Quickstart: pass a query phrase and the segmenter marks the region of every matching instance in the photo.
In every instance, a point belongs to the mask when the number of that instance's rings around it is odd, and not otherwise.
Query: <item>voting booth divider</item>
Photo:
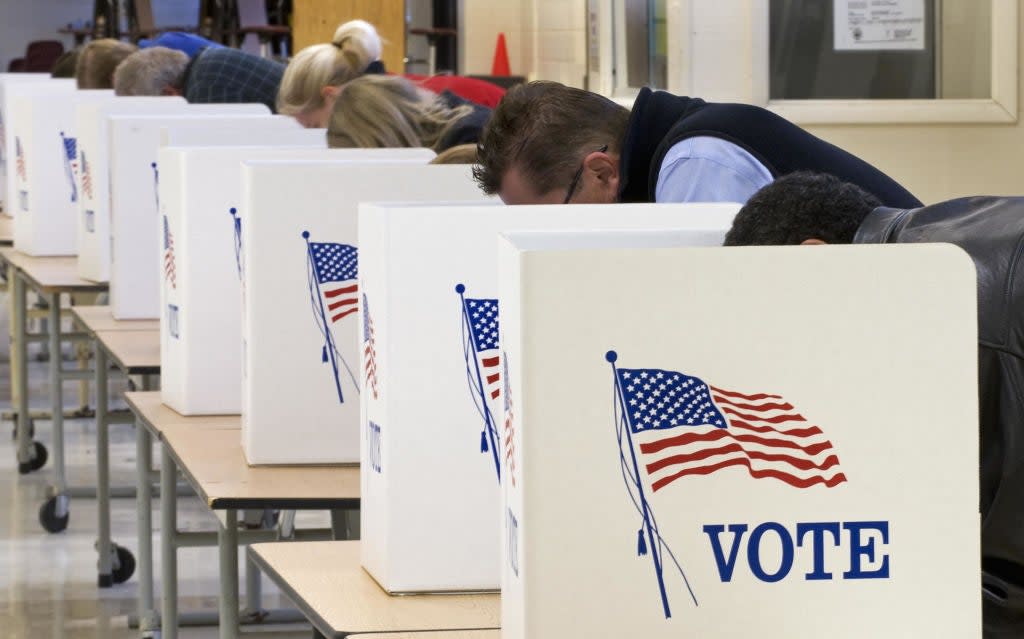
[[[109,160],[111,151],[108,131],[109,117],[115,115],[154,115],[180,113],[192,109],[183,98],[175,96],[149,97],[129,97],[112,95],[105,99],[79,104],[76,110],[77,149],[80,174],[80,192],[77,221],[78,273],[81,278],[104,283],[109,280],[110,256],[110,189]]]
[[[8,177],[7,168],[7,159],[13,157],[13,150],[9,151],[7,146],[8,134],[8,110],[6,98],[6,87],[12,83],[50,81],[50,75],[41,73],[0,73],[0,213],[9,217],[13,215],[7,196]]]
[[[503,357],[503,334],[499,326],[497,240],[499,232],[520,229],[687,229],[700,244],[720,244],[739,205],[726,204],[519,206],[424,204],[364,204],[360,209],[359,232],[362,315],[360,379],[368,379],[362,398],[362,454],[361,551],[363,567],[390,593],[495,590],[499,587],[501,563],[500,466],[505,408],[509,403]],[[609,288],[605,305],[614,305],[618,291]],[[575,311],[602,314],[603,308]],[[559,393],[558,384],[551,384],[547,392]]]
[[[467,165],[427,165],[423,159],[403,162],[246,162],[243,169],[242,244],[244,282],[242,439],[249,464],[359,463],[359,403],[365,384],[359,368],[359,350],[363,345],[357,239],[357,206],[362,202],[384,201],[397,197],[427,201],[480,201],[484,199]]]
[[[588,238],[509,233],[500,248],[501,329],[514,407],[504,429],[502,637],[544,639],[572,636],[702,637],[879,638],[928,637],[950,639],[981,637],[975,272],[968,255],[950,245],[721,248],[656,248],[636,238]]]
[[[75,255],[77,251],[77,237],[75,223],[80,196],[75,109],[77,104],[110,98],[112,91],[77,91],[72,84],[24,83],[10,86],[10,104],[11,134],[14,141],[14,178],[10,190],[15,210],[14,243],[19,250],[32,256],[50,256]]]
[[[248,131],[250,145],[263,139],[273,146],[167,147],[160,151],[162,217],[158,240],[163,248],[164,271],[161,280],[161,390],[164,403],[184,415],[239,414],[242,408],[241,274],[240,233],[244,215],[241,205],[242,161],[326,161],[385,160],[427,163],[435,154],[426,149],[327,149],[323,130],[313,141],[305,129]],[[321,185],[302,181],[306,187],[319,193]],[[340,196],[328,188],[324,193]]]
[[[111,266],[110,279],[110,303],[113,316],[117,319],[157,319],[160,313],[161,246],[157,241],[160,221],[158,156],[163,128],[181,128],[214,131],[227,123],[249,115],[251,127],[294,128],[295,124],[281,118],[269,116],[269,110],[262,104],[205,105],[200,115],[111,116],[109,120],[110,146],[115,150],[110,159]]]

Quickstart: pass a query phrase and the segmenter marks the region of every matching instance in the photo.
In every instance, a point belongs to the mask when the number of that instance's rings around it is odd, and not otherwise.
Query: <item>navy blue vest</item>
[[[811,134],[768,110],[750,105],[708,103],[698,98],[681,97],[644,88],[638,96],[632,111],[622,151],[622,175],[624,181],[620,189],[620,202],[653,202],[659,173],[664,157],[675,144],[689,137],[708,136],[724,139],[745,149],[767,168],[775,179],[795,171],[811,171],[831,174],[847,182],[854,183],[875,196],[886,206],[897,208],[917,208],[923,204],[892,178],[855,156]]]

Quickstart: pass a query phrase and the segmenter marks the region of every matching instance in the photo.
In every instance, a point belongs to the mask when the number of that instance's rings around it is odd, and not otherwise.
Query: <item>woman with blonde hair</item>
[[[336,96],[327,129],[328,145],[332,148],[377,148],[426,147],[440,153],[454,146],[477,143],[483,128],[490,116],[491,110],[468,102],[447,91],[439,95],[430,92],[399,76],[367,75],[347,83]]]
[[[343,85],[366,73],[383,73],[383,66],[379,61],[382,49],[382,42],[374,26],[360,19],[340,24],[330,44],[313,45],[305,48],[294,57],[285,70],[277,98],[277,111],[282,114],[293,116],[305,127],[325,127],[332,107]]]

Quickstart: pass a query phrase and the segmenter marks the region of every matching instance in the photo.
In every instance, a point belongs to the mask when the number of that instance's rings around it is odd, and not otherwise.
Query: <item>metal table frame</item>
[[[8,281],[12,287],[12,394],[16,395],[18,456],[19,472],[27,472],[35,465],[38,448],[33,444],[30,425],[27,361],[27,343],[32,337],[26,330],[27,302],[27,287],[34,289],[49,304],[47,337],[49,357],[49,381],[51,392],[51,417],[53,424],[53,437],[52,448],[54,479],[48,490],[50,496],[40,509],[41,521],[47,512],[55,519],[65,521],[70,513],[70,497],[91,497],[96,495],[95,488],[68,488],[66,476],[64,444],[63,381],[68,380],[89,380],[93,374],[87,370],[63,370],[61,347],[63,341],[81,341],[87,337],[82,333],[62,333],[60,300],[63,293],[106,292],[107,284],[87,283],[71,286],[47,286],[34,279],[31,274],[7,259]]]
[[[179,625],[218,625],[221,639],[238,638],[240,624],[292,623],[305,621],[306,617],[296,610],[266,610],[262,609],[260,571],[250,559],[246,563],[246,608],[239,610],[238,546],[253,543],[290,540],[359,539],[359,499],[211,499],[189,470],[188,466],[164,440],[161,431],[146,419],[129,400],[136,417],[137,451],[137,501],[139,545],[138,562],[139,595],[138,624],[144,638],[159,636],[163,639],[177,639]],[[179,472],[218,519],[217,532],[191,532],[177,530],[177,499],[160,498],[161,529],[162,607],[158,614],[154,605],[153,582],[151,495],[151,443],[154,436],[161,442],[160,495],[175,495]],[[178,613],[177,550],[182,547],[218,546],[220,594],[218,611]],[[238,530],[239,510],[285,509],[275,529]],[[294,510],[328,510],[331,514],[331,529],[294,529]],[[177,623],[164,623],[171,618]]]

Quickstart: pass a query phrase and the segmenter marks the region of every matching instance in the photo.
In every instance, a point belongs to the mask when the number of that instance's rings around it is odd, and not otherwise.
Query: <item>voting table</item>
[[[98,293],[105,291],[107,285],[78,278],[75,257],[31,257],[12,248],[0,249],[0,258],[6,265],[8,280],[12,288],[11,325],[12,398],[17,416],[17,456],[20,472],[24,474],[42,467],[47,457],[45,446],[32,440],[29,408],[27,363],[27,343],[43,339],[41,334],[30,335],[27,330],[27,290],[32,289],[47,303],[48,326],[45,338],[48,345],[53,433],[54,481],[50,488],[50,496],[40,509],[40,522],[49,532],[58,532],[66,527],[69,514],[69,500],[71,496],[93,496],[94,490],[90,488],[69,489],[65,477],[63,423],[63,381],[68,380],[88,380],[91,374],[88,370],[66,371],[62,364],[61,342],[84,339],[81,333],[62,333],[60,300],[63,294]]]
[[[246,608],[240,615],[238,596],[238,544],[295,539],[302,540],[358,537],[359,524],[360,482],[358,466],[284,466],[252,467],[247,464],[241,448],[240,416],[183,416],[163,405],[159,392],[131,392],[124,397],[137,417],[139,446],[139,484],[137,492],[139,519],[139,588],[140,626],[143,630],[160,628],[162,639],[175,639],[179,624],[220,623],[220,637],[237,637],[240,621],[258,623],[291,622],[300,618],[285,611],[261,611],[259,571],[247,561]],[[161,498],[161,544],[163,603],[159,620],[153,606],[149,473],[148,437],[155,437],[161,442],[160,495],[175,495],[178,470],[206,506],[218,516],[217,533],[178,531],[176,499]],[[177,606],[177,548],[213,545],[219,546],[220,584],[219,614],[214,617],[202,612],[179,616]],[[293,513],[284,511],[275,529],[238,530],[238,510],[331,510],[331,530],[295,530]]]
[[[109,425],[115,423],[134,423],[129,411],[113,412],[109,411],[109,371],[112,363],[123,375],[141,375],[143,390],[149,390],[151,377],[160,371],[159,320],[118,320],[113,317],[109,306],[84,306],[72,308],[72,316],[93,342],[95,355],[97,453],[98,569],[98,586],[107,587],[128,580],[134,569],[134,559],[128,549],[112,543],[110,535],[110,498],[113,491],[110,485],[109,442]],[[134,487],[126,490],[117,491],[119,496],[134,496]]]
[[[431,594],[395,596],[387,594],[362,567],[360,557],[360,541],[332,541],[284,544],[257,544],[250,547],[249,556],[296,604],[321,635],[331,638],[357,636],[366,633],[413,632],[498,629],[500,623],[500,594]],[[498,637],[496,633],[479,637]],[[426,638],[433,635],[416,635]],[[378,638],[386,635],[372,634]]]

